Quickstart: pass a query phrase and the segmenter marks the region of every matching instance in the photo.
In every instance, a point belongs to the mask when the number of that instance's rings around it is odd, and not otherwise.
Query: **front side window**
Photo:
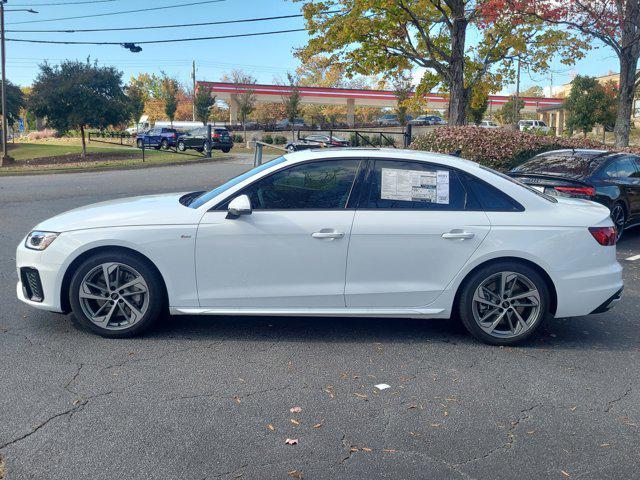
[[[351,160],[332,160],[312,162],[299,165],[277,172],[247,187],[242,193],[248,195],[254,210],[315,209],[328,210],[345,208],[360,164],[358,159]]]
[[[462,184],[455,171],[444,167],[434,166],[418,162],[386,160],[376,160],[371,176],[370,188],[368,197],[364,203],[364,208],[375,209],[390,209],[447,210],[464,210],[471,207],[467,202],[472,202]]]
[[[637,172],[633,160],[628,157],[626,157],[617,161],[617,169],[619,178],[627,178],[635,176]]]

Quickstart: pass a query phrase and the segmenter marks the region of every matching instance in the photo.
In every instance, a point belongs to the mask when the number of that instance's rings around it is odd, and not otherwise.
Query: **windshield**
[[[232,179],[216,188],[197,197],[189,205],[190,208],[198,208],[225,191],[247,179],[254,175],[259,173],[271,167],[279,164],[285,161],[285,157],[279,157],[252,169]]]

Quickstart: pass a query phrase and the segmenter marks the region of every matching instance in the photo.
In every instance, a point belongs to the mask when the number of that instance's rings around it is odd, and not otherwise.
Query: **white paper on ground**
[[[380,384],[375,385],[375,389],[376,388],[379,390],[384,390],[390,388],[391,388],[390,385],[382,383]]]

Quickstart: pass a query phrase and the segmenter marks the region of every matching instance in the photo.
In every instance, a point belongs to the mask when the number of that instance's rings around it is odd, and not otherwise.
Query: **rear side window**
[[[467,193],[455,171],[444,167],[430,165],[417,162],[385,160],[376,160],[371,175],[369,194],[361,208],[376,209],[457,210],[476,209],[472,198],[468,198]]]
[[[481,207],[484,211],[505,212],[523,211],[524,209],[518,202],[496,188],[472,175],[468,174],[462,174],[464,182],[467,188],[478,201]]]

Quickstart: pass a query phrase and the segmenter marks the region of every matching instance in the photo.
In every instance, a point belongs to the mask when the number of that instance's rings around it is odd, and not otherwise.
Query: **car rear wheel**
[[[163,285],[156,270],[145,261],[134,255],[124,252],[106,252],[97,254],[84,261],[74,273],[70,286],[69,299],[75,319],[80,325],[104,337],[128,337],[141,333],[153,325],[161,315],[165,303]]]
[[[222,151],[224,153],[229,153],[231,149],[232,148],[223,148]]]
[[[620,240],[623,234],[626,223],[626,212],[623,205],[617,202],[611,210],[611,218],[616,228],[617,234],[617,240]]]
[[[205,142],[203,143],[202,152],[206,155],[210,152],[211,148],[209,144],[210,143]]]
[[[169,147],[169,143],[167,139],[163,139],[161,142],[161,148],[165,150],[167,150]]]
[[[177,145],[177,147],[178,151],[182,152],[186,151],[186,146],[184,142],[183,141],[179,141]]]
[[[296,151],[296,147],[293,145],[288,145],[286,148],[288,152],[294,152]]]
[[[481,341],[495,345],[511,345],[522,341],[531,336],[543,321],[548,311],[549,301],[549,293],[546,283],[539,273],[529,266],[516,262],[499,262],[484,267],[475,272],[466,280],[459,298],[459,312],[461,321],[469,333]]]

